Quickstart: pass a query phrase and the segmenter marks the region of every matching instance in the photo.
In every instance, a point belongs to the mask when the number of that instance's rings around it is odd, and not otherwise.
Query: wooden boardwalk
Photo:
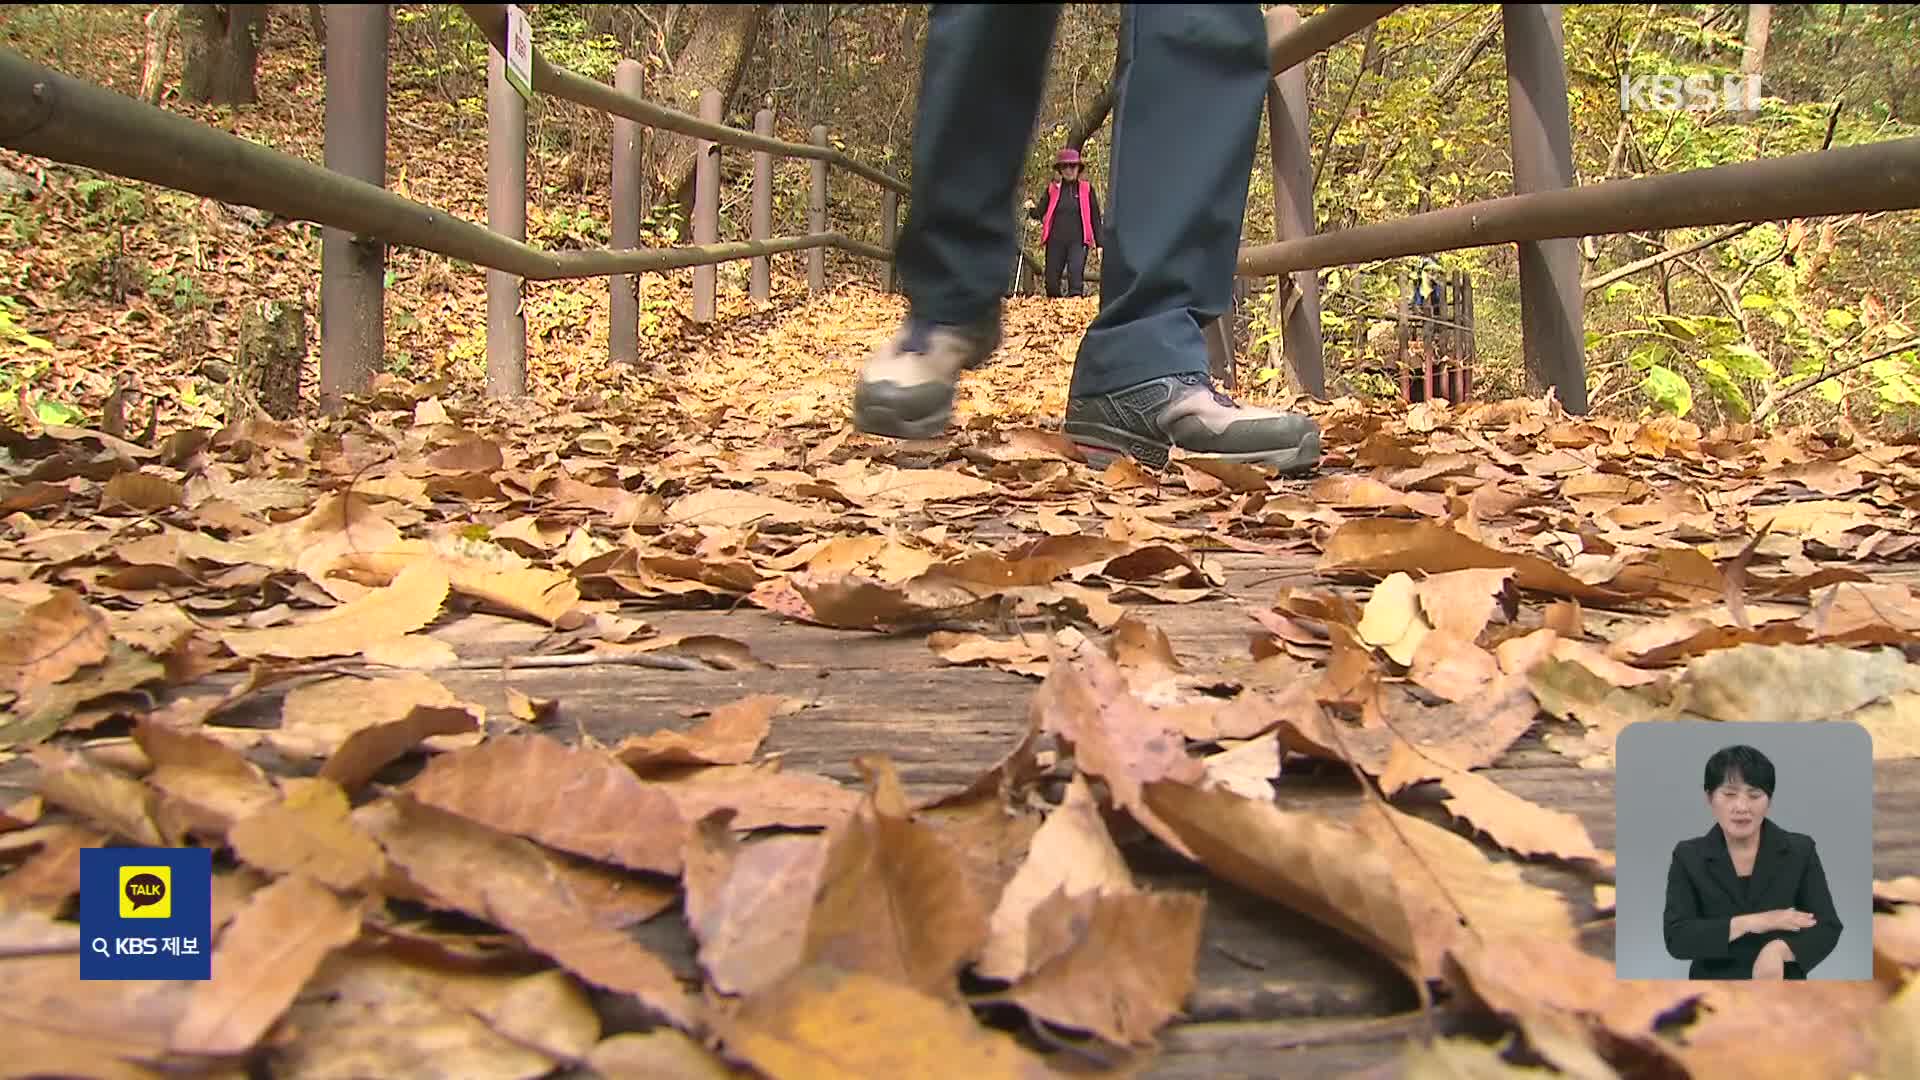
[[[655,729],[691,727],[693,714],[751,694],[776,693],[807,701],[811,707],[777,720],[761,754],[781,756],[787,771],[815,772],[857,784],[853,760],[861,754],[884,754],[896,763],[911,795],[924,797],[957,790],[988,768],[1023,735],[1038,681],[985,668],[948,666],[931,652],[925,634],[887,635],[816,628],[744,604],[733,610],[655,610],[644,615],[663,635],[717,634],[746,645],[765,667],[732,671],[676,671],[627,666],[440,670],[433,677],[495,718],[507,715],[507,689],[560,703],[541,731],[572,742],[585,734],[606,743]],[[1335,932],[1213,877],[1147,838],[1125,847],[1142,885],[1204,891],[1209,901],[1197,986],[1187,1003],[1185,1019],[1163,1032],[1163,1052],[1146,1074],[1157,1077],[1299,1076],[1342,1075],[1388,1063],[1424,1027],[1412,986],[1389,962]],[[1248,658],[1249,606],[1270,606],[1278,589],[1307,575],[1308,562],[1228,553],[1205,557],[1225,573],[1227,598],[1177,605],[1135,605],[1132,611],[1166,632],[1182,662],[1198,670],[1230,666]],[[1489,773],[1502,787],[1540,804],[1576,814],[1602,848],[1613,842],[1613,777],[1548,751],[1535,733],[1519,741]],[[1876,879],[1920,874],[1920,761],[1885,761],[1876,766]],[[526,656],[546,631],[524,622],[467,615],[438,632],[467,660]],[[1612,921],[1596,916],[1591,881],[1547,865],[1529,865],[1526,875],[1565,894],[1592,954],[1611,957]],[[1358,804],[1359,790],[1342,771],[1287,776],[1276,784],[1281,805],[1335,811]],[[631,931],[689,979],[697,979],[694,943],[677,911],[670,910]],[[279,705],[270,693],[222,723],[273,723]],[[34,774],[23,758],[0,767],[0,788],[32,786]],[[1448,821],[1435,807],[1415,807],[1432,821]]]

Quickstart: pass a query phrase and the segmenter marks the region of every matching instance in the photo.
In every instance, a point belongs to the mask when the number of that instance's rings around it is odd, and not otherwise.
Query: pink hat
[[[1061,149],[1056,158],[1056,166],[1065,165],[1081,165],[1081,156],[1078,150],[1073,148]]]

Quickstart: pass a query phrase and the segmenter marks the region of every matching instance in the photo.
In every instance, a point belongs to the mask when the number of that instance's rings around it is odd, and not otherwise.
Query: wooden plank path
[[[554,668],[512,668],[510,658],[528,655],[546,629],[502,618],[468,615],[436,632],[466,659],[500,658],[510,666],[432,672],[449,690],[487,709],[490,730],[508,713],[507,689],[560,703],[541,731],[569,742],[586,735],[609,745],[635,733],[692,727],[699,713],[750,694],[775,693],[804,700],[811,707],[776,720],[761,755],[779,755],[788,771],[817,772],[856,785],[855,756],[884,753],[896,764],[911,796],[924,797],[958,790],[992,765],[1025,733],[1036,680],[987,668],[946,666],[928,647],[926,635],[865,633],[810,627],[744,604],[733,610],[651,610],[643,615],[662,635],[718,634],[745,645],[765,668],[731,671],[674,671],[613,664]],[[1151,840],[1138,837],[1123,847],[1143,887],[1204,891],[1209,901],[1197,981],[1183,1020],[1163,1032],[1161,1054],[1145,1075],[1168,1078],[1344,1075],[1390,1065],[1404,1044],[1425,1030],[1412,986],[1389,962],[1331,930],[1212,876]],[[1249,656],[1250,607],[1270,606],[1280,586],[1309,578],[1312,560],[1215,553],[1204,558],[1224,572],[1226,597],[1181,605],[1130,605],[1131,612],[1165,631],[1182,661],[1195,670],[1229,669]],[[1544,747],[1535,729],[1484,774],[1517,795],[1578,817],[1601,847],[1613,846],[1613,773],[1583,768]],[[1920,760],[1877,763],[1874,875],[1883,880],[1920,872]],[[1530,864],[1525,875],[1564,894],[1591,954],[1611,958],[1612,922],[1596,913],[1591,882],[1556,866]],[[1339,813],[1359,806],[1362,795],[1343,769],[1283,776],[1275,785],[1281,806]],[[631,930],[687,979],[697,979],[694,943],[677,911],[671,910]],[[272,724],[279,709],[271,690],[221,722]],[[33,770],[23,758],[0,766],[0,799],[33,785]],[[1415,803],[1407,808],[1439,824],[1449,820],[1436,806]],[[1910,578],[1911,568],[1885,568],[1887,578]],[[380,779],[403,779],[407,768],[398,765]]]

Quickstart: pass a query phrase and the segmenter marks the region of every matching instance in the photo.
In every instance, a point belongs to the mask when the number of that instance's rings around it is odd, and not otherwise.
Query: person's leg
[[[1046,295],[1051,298],[1058,298],[1062,296],[1062,277],[1067,267],[1067,240],[1056,234],[1050,238],[1045,249],[1045,265],[1044,278]]]
[[[1084,244],[1070,242],[1066,257],[1067,295],[1074,297],[1081,297],[1085,295],[1085,268],[1089,251]]]
[[[1230,299],[1257,136],[1269,77],[1263,19],[1256,4],[1127,5],[1113,125],[1111,180],[1101,281],[1101,309],[1082,340],[1070,391],[1066,433],[1097,459],[1125,452],[1156,466],[1165,462],[1170,444],[1198,453],[1273,464],[1286,470],[1318,462],[1318,431],[1306,417],[1239,407],[1213,390],[1202,328],[1225,311]]]
[[[1018,247],[1017,226],[1008,213],[1041,104],[1046,65],[1061,5],[938,4],[930,14],[914,137],[912,191],[908,215],[894,256],[898,277],[911,309],[907,325],[867,360],[854,397],[854,425],[864,432],[908,438],[937,437],[950,420],[954,382],[962,370],[983,364],[998,345],[1002,275]]]

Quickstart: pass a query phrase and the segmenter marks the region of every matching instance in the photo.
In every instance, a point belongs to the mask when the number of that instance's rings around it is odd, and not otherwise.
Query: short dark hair
[[[1770,799],[1775,791],[1776,774],[1774,765],[1762,752],[1748,745],[1734,745],[1720,749],[1707,760],[1704,772],[1704,788],[1709,793],[1715,791],[1731,776],[1736,775],[1746,783],[1763,791]]]

